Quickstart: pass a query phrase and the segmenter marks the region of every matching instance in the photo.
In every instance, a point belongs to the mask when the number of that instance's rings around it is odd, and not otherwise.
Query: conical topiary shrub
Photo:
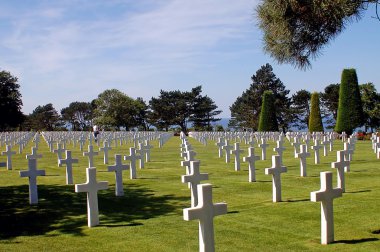
[[[260,114],[259,122],[258,131],[278,131],[278,124],[276,116],[275,102],[274,95],[272,91],[265,91],[263,94],[262,104]]]
[[[319,95],[317,92],[313,92],[311,96],[311,106],[310,111],[309,122],[308,129],[309,127],[309,132],[320,132],[324,131],[322,120],[319,103]]]
[[[339,92],[339,101],[337,119],[335,130],[337,133],[345,132],[348,134],[352,134],[353,130],[358,127],[362,125],[363,121],[363,111],[360,93],[356,71],[355,69],[344,69],[342,73],[342,77]]]

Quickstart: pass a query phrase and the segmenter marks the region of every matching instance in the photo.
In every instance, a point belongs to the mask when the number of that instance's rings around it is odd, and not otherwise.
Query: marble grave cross
[[[240,149],[239,143],[235,143],[234,145],[234,149],[232,150],[230,150],[230,154],[235,156],[235,160],[234,158],[235,164],[235,171],[240,171],[240,154],[244,152],[244,151]]]
[[[184,220],[188,221],[199,219],[199,251],[204,252],[210,252],[215,250],[214,239],[214,230],[213,219],[215,216],[222,215],[227,213],[227,203],[219,203],[213,204],[212,199],[212,184],[198,184],[198,204],[196,207],[188,208],[183,209]]]
[[[6,151],[3,151],[2,154],[3,155],[7,156],[7,159],[6,164],[7,170],[12,170],[12,155],[15,155],[16,153],[17,152],[10,150],[12,149],[11,145],[6,145]]]
[[[93,227],[99,225],[98,197],[98,190],[103,190],[108,189],[108,182],[104,181],[97,182],[96,177],[96,168],[91,167],[93,168],[86,168],[87,181],[83,184],[76,184],[75,187],[75,192],[86,192],[87,194],[87,205],[88,225],[89,227]]]
[[[281,193],[281,173],[283,173],[287,172],[287,167],[283,166],[282,166],[280,158],[281,157],[277,155],[273,155],[272,158],[272,167],[270,168],[265,168],[265,174],[268,175],[272,175],[272,184],[273,202],[279,202],[282,200]]]
[[[83,152],[83,156],[87,156],[89,161],[89,168],[94,167],[93,157],[98,155],[99,153],[94,151],[93,148],[94,148],[93,145],[88,145],[88,152]]]
[[[38,170],[37,167],[37,160],[35,159],[28,159],[28,170],[19,172],[21,178],[22,177],[28,177],[29,179],[29,201],[31,205],[34,204],[38,204],[38,199],[37,180],[37,176],[45,176],[45,170]]]
[[[122,174],[123,170],[127,170],[129,169],[129,165],[123,165],[122,162],[122,155],[118,154],[115,154],[115,165],[109,166],[108,167],[108,172],[110,172],[114,171],[115,173],[115,182],[116,180],[115,189],[115,195],[118,196],[122,196],[124,195],[123,184]]]
[[[337,151],[337,162],[332,162],[331,165],[332,168],[336,168],[337,170],[337,188],[341,188],[343,193],[344,191],[345,193],[345,174],[344,174],[346,167],[350,165],[350,161],[346,160],[345,159],[345,151]]]
[[[124,160],[129,160],[130,162],[130,179],[136,179],[136,161],[141,158],[144,158],[139,155],[136,155],[136,149],[134,147],[130,147],[130,155],[128,156],[125,155],[124,158]]]
[[[300,152],[298,153],[296,153],[296,158],[299,158],[300,160],[300,175],[301,177],[305,177],[307,176],[306,169],[306,158],[311,156],[309,152],[307,152],[307,146],[306,144],[302,144],[300,147]]]
[[[64,163],[66,166],[66,184],[73,184],[72,166],[73,163],[78,163],[78,159],[73,159],[71,155],[71,151],[70,150],[66,150],[66,159],[59,159],[59,166],[62,166]]]
[[[342,197],[342,189],[338,188],[333,188],[332,176],[333,176],[332,172],[321,172],[320,175],[321,185],[321,189],[318,191],[311,192],[311,202],[321,202],[321,244],[328,244],[334,242],[334,229],[333,206],[333,201],[335,198]]]
[[[188,175],[182,175],[182,183],[188,183],[190,184],[191,194],[191,207],[196,207],[198,204],[198,191],[197,185],[201,183],[199,182],[203,180],[208,180],[208,174],[206,173],[200,173],[200,161],[196,160],[198,161],[190,161],[190,174]]]
[[[243,162],[248,162],[249,168],[249,182],[255,182],[256,180],[256,178],[255,173],[256,175],[255,166],[255,162],[256,160],[260,160],[260,156],[256,156],[254,152],[255,148],[253,147],[249,147],[248,150],[248,156],[244,157],[243,158]]]

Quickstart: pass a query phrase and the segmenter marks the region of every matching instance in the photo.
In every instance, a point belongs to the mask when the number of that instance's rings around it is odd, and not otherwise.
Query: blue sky
[[[230,117],[229,106],[248,88],[251,82],[250,78],[262,65],[269,63],[273,66],[274,72],[292,93],[302,89],[313,91],[322,91],[328,84],[339,83],[342,68],[356,68],[360,83],[373,82],[380,92],[380,66],[379,61],[380,21],[370,17],[375,15],[375,8],[370,8],[359,22],[354,22],[341,34],[323,50],[323,54],[312,63],[312,69],[305,71],[299,70],[287,65],[279,65],[262,51],[261,33],[256,26],[256,20],[253,10],[259,1],[255,0],[138,0],[61,0],[57,1],[43,0],[1,0],[0,5],[0,70],[7,70],[19,78],[23,103],[23,112],[29,114],[39,105],[52,103],[58,111],[75,101],[90,101],[106,89],[116,88],[133,98],[142,97],[147,101],[159,95],[160,90],[188,90],[198,85],[202,85],[204,94],[212,98],[223,112],[222,117]]]

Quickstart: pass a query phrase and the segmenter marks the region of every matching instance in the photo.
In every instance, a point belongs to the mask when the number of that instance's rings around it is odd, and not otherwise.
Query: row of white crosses
[[[337,152],[337,162],[332,162],[331,167],[337,169],[337,188],[333,188],[332,181],[332,172],[321,172],[321,190],[311,193],[311,201],[317,202],[321,201],[321,244],[328,244],[334,241],[333,207],[333,199],[337,197],[341,197],[343,192],[345,191],[345,184],[344,173],[349,171],[350,158],[353,150],[352,146],[355,142],[355,138],[349,137],[344,145],[344,150]],[[281,137],[277,143],[277,147],[273,149],[280,155],[272,155],[272,168],[265,168],[265,174],[272,175],[273,198],[273,202],[277,202],[281,201],[281,173],[287,172],[287,168],[283,166],[281,160],[282,148]],[[301,176],[306,176],[306,158],[311,155],[307,151],[307,144],[298,144],[298,140],[295,140],[293,145],[301,150],[295,153],[295,157],[300,159]],[[331,145],[326,137],[324,137],[323,145],[327,148],[327,145]],[[223,146],[222,139],[220,139],[216,144],[218,147]],[[315,146],[318,146],[318,139],[316,137]],[[259,157],[255,157],[254,160]],[[250,146],[250,151],[252,150]],[[252,163],[254,166],[254,161]]]
[[[196,154],[192,149],[190,144],[187,140],[185,135],[181,133],[181,157],[185,157],[185,160],[181,162],[181,166],[185,166],[188,167],[187,174],[182,176],[182,183],[190,183],[191,197],[191,207],[183,209],[183,216],[185,221],[195,220],[199,220],[199,251],[204,252],[210,252],[215,251],[214,236],[214,230],[213,219],[215,216],[222,215],[227,213],[227,203],[218,203],[214,204],[212,198],[212,184],[199,184],[203,180],[208,180],[208,173],[200,173],[200,161],[194,159]],[[182,154],[185,149],[186,151],[186,156]]]
[[[96,177],[96,169],[94,166],[93,157],[99,153],[93,150],[93,146],[89,144],[88,152],[84,152],[83,155],[88,157],[89,161],[89,166],[86,170],[87,182],[83,184],[79,184],[75,185],[75,192],[87,192],[88,225],[90,228],[99,224],[97,191],[107,189],[108,187],[108,182],[97,182]],[[28,170],[24,171],[20,171],[20,177],[29,177],[29,200],[30,204],[38,204],[37,176],[44,176],[46,171],[37,169],[37,159],[42,158],[42,155],[37,154],[37,147],[32,147],[32,154],[26,155],[28,162]],[[56,151],[58,157],[58,165],[66,164],[66,184],[73,184],[72,173],[72,163],[78,163],[78,159],[72,158],[71,151],[63,149],[60,142]],[[115,158],[115,165],[108,166],[108,171],[115,172],[115,179],[116,183],[115,195],[120,196],[124,195],[122,181],[122,170],[129,170],[129,165],[122,164],[121,160],[122,156],[116,153]],[[146,158],[148,162],[150,159],[150,154],[147,150],[152,148],[146,139],[146,146],[144,145],[147,149],[140,150],[142,154],[140,160]],[[125,160],[129,160],[134,167],[138,157],[133,147],[129,149],[133,155],[124,157]],[[3,153],[10,157],[16,153],[11,151],[9,146],[7,151]],[[66,152],[66,158],[62,159],[62,152]],[[133,176],[131,172],[131,178],[136,178],[135,171]],[[38,138],[35,138],[36,146],[38,145]],[[140,144],[141,149],[143,145]],[[140,164],[140,168],[142,168],[141,163]]]

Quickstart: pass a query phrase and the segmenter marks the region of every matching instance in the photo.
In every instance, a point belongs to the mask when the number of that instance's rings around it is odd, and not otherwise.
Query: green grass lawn
[[[179,137],[173,137],[159,150],[157,142],[152,142],[155,147],[152,151],[151,162],[145,164],[145,169],[137,169],[138,180],[129,180],[129,171],[124,173],[124,197],[115,197],[115,178],[114,173],[107,172],[107,167],[103,164],[102,153],[95,159],[98,181],[109,181],[110,189],[99,192],[100,225],[93,228],[87,228],[86,193],[74,193],[74,185],[65,185],[65,168],[57,166],[57,155],[49,152],[47,144],[41,141],[39,151],[44,157],[38,160],[38,169],[46,169],[46,177],[38,177],[39,204],[30,207],[28,197],[28,179],[19,177],[19,171],[27,169],[27,161],[24,156],[30,153],[31,143],[25,148],[24,153],[14,156],[12,172],[1,167],[0,174],[0,251],[198,251],[198,221],[184,221],[182,209],[190,206],[190,192],[186,185],[181,183],[181,177],[186,169],[180,166]],[[218,158],[218,152],[214,142],[210,141],[207,147],[192,139],[189,140],[197,153],[196,158],[201,161],[200,170],[209,174],[209,180],[202,183],[212,183],[214,203],[226,202],[228,206],[228,214],[216,217],[214,221],[216,251],[380,251],[380,195],[379,162],[373,152],[369,141],[358,141],[356,147],[350,173],[346,173],[346,193],[334,201],[335,243],[328,245],[320,245],[320,203],[310,202],[310,192],[320,190],[320,171],[334,171],[333,181],[336,185],[336,170],[331,168],[331,162],[336,161],[336,150],[344,149],[340,141],[335,142],[334,151],[326,157],[321,156],[321,164],[315,166],[313,152],[307,163],[307,177],[300,177],[299,160],[294,158],[293,147],[287,142],[283,162],[288,169],[288,173],[282,174],[282,194],[283,202],[273,204],[271,177],[264,174],[264,169],[271,166],[273,142],[268,150],[268,160],[256,162],[257,171],[256,176],[257,182],[248,183],[248,164],[242,162],[242,171],[235,173],[233,159],[227,165],[224,158]],[[79,145],[74,149],[72,145],[68,145],[74,158],[79,158],[79,164],[73,164],[74,183],[82,183],[86,181],[85,169],[88,165],[88,161],[79,150]],[[114,165],[114,153],[129,154],[129,145],[122,145],[110,151],[110,165]],[[242,143],[241,146],[245,151],[242,156],[247,155],[247,146]],[[5,160],[5,156],[0,156],[0,162]],[[256,156],[261,151],[257,147]]]

